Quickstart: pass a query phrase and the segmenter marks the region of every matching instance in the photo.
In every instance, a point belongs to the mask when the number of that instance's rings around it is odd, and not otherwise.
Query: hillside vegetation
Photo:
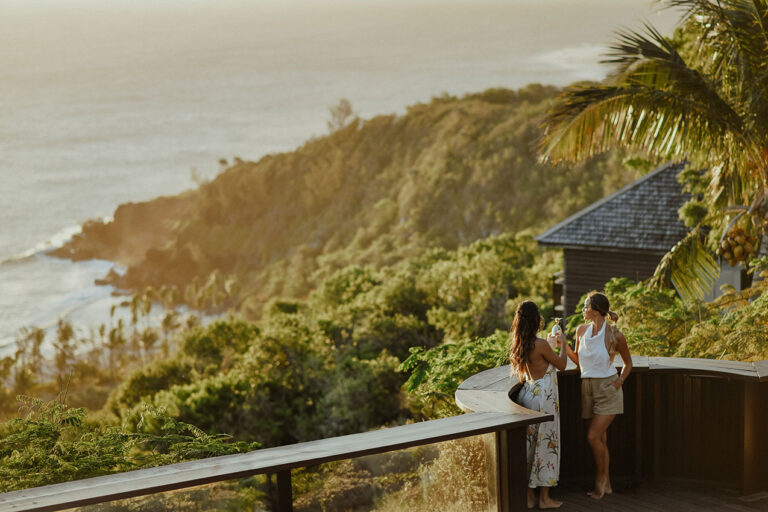
[[[538,164],[535,150],[540,121],[559,89],[532,84],[518,91],[495,89],[459,98],[446,96],[409,107],[405,116],[383,115],[367,120],[356,119],[329,135],[308,141],[294,152],[266,156],[257,162],[239,162],[196,190],[176,197],[120,206],[111,223],[89,222],[81,234],[57,253],[63,257],[112,259],[129,267],[125,275],[111,274],[108,279],[119,287],[137,292],[148,286],[175,288],[176,301],[209,311],[236,309],[255,319],[268,299],[276,296],[301,297],[339,269],[351,264],[383,266],[420,254],[430,248],[455,249],[479,239],[508,232],[540,231],[640,176],[638,170],[622,165],[618,156],[601,157],[571,168]]]
[[[110,274],[107,279],[134,293],[129,324],[109,317],[98,331],[86,334],[62,320],[52,342],[55,358],[45,362],[41,350],[46,332],[33,328],[21,332],[15,355],[0,360],[0,416],[16,415],[12,397],[27,393],[51,402],[22,397],[23,417],[0,423],[0,467],[8,490],[194,458],[340,435],[458,413],[452,396],[458,384],[472,374],[506,362],[509,341],[506,332],[516,305],[525,298],[538,302],[548,323],[552,318],[551,275],[562,268],[561,252],[541,249],[531,236],[637,177],[643,169],[623,165],[618,153],[572,168],[538,165],[534,149],[540,119],[557,90],[531,85],[519,91],[492,90],[462,98],[444,97],[409,108],[407,114],[355,121],[292,152],[238,163],[196,190],[174,197],[119,207],[111,223],[92,222],[58,254],[74,258],[108,258],[128,266],[125,275]],[[605,287],[634,354],[757,360],[768,356],[767,280],[744,292],[731,291],[714,303],[684,302],[673,293],[617,278]],[[328,503],[350,503],[369,511],[384,492],[381,510],[397,509],[397,503],[451,503],[464,510],[483,501],[480,491],[458,496],[452,478],[466,476],[467,465],[486,475],[483,444],[468,441],[373,461],[363,459],[303,470],[293,475],[299,510],[316,510]],[[126,504],[121,510],[145,510],[171,499],[179,510],[269,507],[276,489],[269,477],[257,477],[175,497],[161,494]],[[231,313],[208,324],[173,307],[182,302],[201,310]],[[165,315],[159,326],[150,321],[153,304],[161,303]],[[430,498],[424,487],[426,473],[439,475]],[[374,466],[379,463],[399,470],[380,475]]]

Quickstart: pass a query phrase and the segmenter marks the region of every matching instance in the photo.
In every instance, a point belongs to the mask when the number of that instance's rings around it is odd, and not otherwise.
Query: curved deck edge
[[[768,382],[768,361],[748,362],[684,358],[633,356],[633,372],[672,373],[718,377],[756,382]],[[518,381],[516,377],[510,374],[510,365],[505,365],[475,374],[461,383],[455,393],[455,403],[465,412],[480,412],[535,413],[509,400],[509,392]],[[578,373],[578,367],[570,360],[566,369],[557,373],[567,375]],[[616,367],[620,368],[624,363],[617,357]]]

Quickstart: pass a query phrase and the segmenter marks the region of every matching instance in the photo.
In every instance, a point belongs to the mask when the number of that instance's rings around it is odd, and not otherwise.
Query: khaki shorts
[[[616,389],[612,384],[619,378],[618,374],[613,376],[604,378],[584,378],[581,380],[582,408],[582,418],[589,419],[595,414],[600,415],[608,415],[623,414],[623,388]]]

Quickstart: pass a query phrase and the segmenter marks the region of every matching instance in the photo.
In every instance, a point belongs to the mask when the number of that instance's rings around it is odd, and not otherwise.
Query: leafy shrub
[[[122,409],[129,409],[144,401],[148,401],[160,390],[167,389],[174,385],[186,384],[192,381],[192,367],[187,363],[176,359],[168,361],[162,360],[154,362],[147,367],[131,375],[112,395],[108,407],[115,415],[119,416]]]
[[[491,469],[494,443],[492,436],[485,435],[459,439],[440,443],[426,447],[435,450],[438,454],[423,461],[415,473],[415,477],[404,481],[401,488],[382,497],[373,509],[379,512],[392,512],[406,510],[436,510],[452,512],[481,511],[489,510],[492,503],[492,494],[495,488],[495,481],[491,481],[494,474]]]
[[[397,372],[399,360],[383,351],[378,358],[366,360],[349,358],[339,364],[333,373],[328,373],[326,378],[332,380],[323,386],[327,391],[319,398],[315,412],[311,419],[312,426],[306,430],[313,435],[331,437],[369,430],[395,420],[403,408],[399,391],[403,383],[403,376]]]
[[[231,319],[227,321],[219,320],[206,327],[197,327],[185,332],[181,347],[181,353],[189,357],[198,373],[202,375],[214,374],[221,370],[226,368],[246,350],[250,343],[258,334],[259,330],[254,324],[236,319]]]
[[[223,455],[254,450],[261,446],[257,443],[231,442],[229,436],[211,435],[192,425],[177,421],[158,409],[143,409],[136,430],[132,432],[116,426],[108,427],[94,426],[85,421],[86,412],[83,408],[73,409],[57,401],[47,402],[37,399],[22,397],[27,414],[0,425],[0,492],[4,492],[72,480],[218,455]],[[149,433],[144,427],[150,423],[156,425],[156,432]]]
[[[454,394],[460,383],[478,372],[508,363],[509,337],[506,332],[498,331],[492,335],[484,338],[468,338],[455,343],[446,343],[427,350],[417,347],[412,348],[410,357],[403,362],[400,367],[401,371],[408,372],[410,376],[405,386],[407,390],[418,397],[418,408],[428,417],[457,415],[461,413],[454,400]]]
[[[768,358],[768,284],[766,280],[755,281],[752,287],[740,292],[727,288],[722,296],[711,302],[685,302],[678,297],[673,290],[658,291],[625,278],[614,278],[606,284],[604,290],[611,303],[611,308],[620,314],[619,326],[626,337],[631,352],[638,355],[712,358],[748,361]],[[583,321],[579,314],[569,318],[569,332],[574,333],[577,325]]]

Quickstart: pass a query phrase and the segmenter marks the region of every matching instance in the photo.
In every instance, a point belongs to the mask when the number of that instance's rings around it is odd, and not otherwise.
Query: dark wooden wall
[[[589,421],[581,419],[581,380],[578,375],[558,376],[560,396],[560,432],[562,440],[562,457],[560,461],[560,473],[565,480],[579,479],[580,480],[594,478],[595,466],[587,438],[587,432]],[[636,433],[634,392],[636,379],[629,379],[624,385],[624,409],[626,414],[616,417],[608,432],[608,441],[611,454],[611,472],[616,475],[633,476],[635,463],[634,445],[633,441]]]
[[[768,434],[768,386],[768,382],[757,383],[753,382],[745,382],[744,419],[745,426],[743,444],[743,471],[744,489],[749,492],[760,490],[768,491]]]
[[[562,479],[571,480],[593,479],[595,468],[591,451],[587,440],[588,420],[581,419],[581,396],[579,375],[558,376],[559,381],[562,449],[561,468]],[[611,474],[634,477],[636,472],[636,449],[637,445],[634,441],[638,433],[642,433],[643,424],[637,422],[636,405],[636,395],[637,379],[635,374],[624,385],[624,399],[625,415],[617,415],[608,432],[609,449],[611,456]]]
[[[613,277],[625,277],[635,280],[642,280],[651,276],[661,259],[663,253],[654,253],[634,251],[615,252],[611,251],[573,249],[565,248],[564,253],[564,272],[565,276],[564,293],[565,302],[564,309],[566,315],[573,314],[582,295],[593,290],[602,290],[604,284]]]
[[[624,414],[617,416],[607,433],[611,457],[611,474],[616,477],[643,480],[649,478],[678,478],[717,482],[738,487],[745,493],[765,487],[768,451],[764,421],[768,415],[768,386],[720,377],[638,373],[632,374],[624,385]],[[581,419],[579,375],[561,375],[559,379],[562,447],[561,475],[564,480],[588,481],[593,478],[595,467],[586,437],[589,422]],[[745,439],[745,425],[752,422],[752,439]]]
[[[647,420],[649,431],[653,433],[653,462],[648,469],[652,475],[660,477],[671,477],[722,482],[735,485],[741,482],[744,397],[744,381],[729,380],[719,377],[698,377],[679,375],[656,375],[649,379],[647,390],[647,410],[653,412]]]

